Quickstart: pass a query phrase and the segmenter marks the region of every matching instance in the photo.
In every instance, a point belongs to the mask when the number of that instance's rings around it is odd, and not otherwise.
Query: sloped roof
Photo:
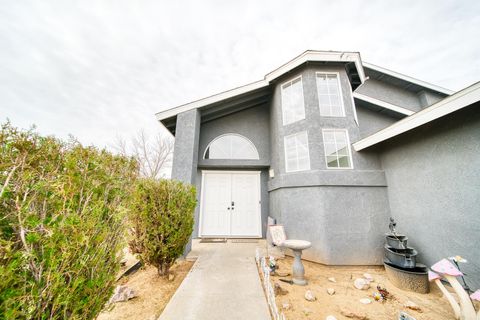
[[[397,86],[402,82],[407,90],[409,86],[415,86],[428,89],[437,92],[447,95],[450,95],[454,93],[454,91],[447,89],[441,87],[418,79],[387,69],[370,63],[364,62],[363,67],[371,70],[370,73],[374,73],[379,74],[384,78],[391,78],[396,79],[393,81],[397,81]]]
[[[268,87],[271,82],[284,74],[305,63],[310,61],[313,62],[337,62],[354,63],[359,78],[362,84],[365,80],[365,77],[359,52],[318,51],[308,50],[290,61],[269,73],[261,80],[214,95],[156,113],[157,120],[161,121],[186,111],[202,107],[252,91],[263,88]]]
[[[263,79],[255,82],[226,91],[156,113],[156,118],[160,121],[173,133],[175,129],[176,115],[183,112],[199,108],[203,110],[217,106],[231,100],[241,100],[249,96],[253,96],[258,98],[259,94],[266,95],[272,81],[307,62],[336,62],[345,63],[348,71],[353,89],[365,82],[369,78],[365,74],[364,68],[368,69],[369,73],[384,78],[385,81],[392,81],[406,88],[420,90],[424,88],[447,95],[453,94],[453,91],[446,89],[440,87],[372,64],[362,62],[359,52],[322,51],[308,50],[295,58],[269,73],[265,75]],[[412,111],[365,95],[354,93],[355,98],[378,106],[396,114],[403,116],[411,115]],[[234,103],[227,103],[223,109],[233,108]]]
[[[456,93],[441,100],[436,103],[397,122],[388,127],[373,134],[354,143],[353,146],[356,151],[360,151],[367,148],[375,145],[411,130],[442,117],[469,106],[476,102],[480,101],[480,82],[478,82]]]

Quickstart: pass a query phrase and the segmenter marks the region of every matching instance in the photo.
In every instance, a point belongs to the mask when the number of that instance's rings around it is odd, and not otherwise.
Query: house
[[[429,265],[446,256],[461,255],[469,258],[469,274],[480,279],[480,251],[474,247],[480,243],[480,82],[456,93],[432,84],[364,62],[357,52],[307,51],[266,75],[262,80],[158,113],[157,118],[175,137],[172,178],[197,185],[199,203],[196,212],[193,237],[265,237],[268,215],[285,226],[289,237],[310,240],[314,246],[303,254],[306,259],[333,265],[374,265],[382,263],[384,234],[387,230],[390,215],[397,220],[399,230],[410,237],[409,242],[420,251],[419,260]]]

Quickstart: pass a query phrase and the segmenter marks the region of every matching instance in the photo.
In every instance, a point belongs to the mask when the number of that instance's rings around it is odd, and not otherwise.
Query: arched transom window
[[[243,136],[236,134],[226,134],[218,137],[213,140],[207,147],[204,155],[204,159],[254,159],[258,160],[259,156],[257,151],[253,143],[248,139]]]

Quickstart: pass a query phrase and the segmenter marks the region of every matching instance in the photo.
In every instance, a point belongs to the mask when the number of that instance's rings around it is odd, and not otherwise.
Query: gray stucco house
[[[470,260],[466,269],[476,286],[480,285],[480,184],[480,82],[456,93],[384,68],[362,62],[360,54],[356,52],[307,51],[266,75],[262,80],[158,113],[157,118],[175,137],[172,177],[198,186],[198,203],[193,237],[265,237],[268,215],[285,226],[288,237],[309,240],[314,246],[305,252],[304,258],[326,264],[339,265],[374,265],[382,263],[384,237],[390,215],[397,220],[400,231],[410,236],[409,243],[420,251],[419,260],[429,265],[444,257],[460,255]]]

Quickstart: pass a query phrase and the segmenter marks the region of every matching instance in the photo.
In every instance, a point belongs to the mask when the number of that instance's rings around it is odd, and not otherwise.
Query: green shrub
[[[84,147],[74,141],[65,143],[51,137],[42,137],[32,131],[20,131],[7,123],[1,127],[0,137],[0,319],[94,319],[112,294],[120,258],[117,254],[124,244],[124,223],[137,172],[137,166],[134,161],[91,147]]]
[[[181,256],[193,230],[194,216],[194,211],[196,204],[196,194],[195,187],[173,180],[140,179],[137,184],[133,199],[133,204],[131,212],[131,220],[134,230],[134,239],[130,244],[134,251],[139,252],[142,260],[157,267],[159,275],[167,275],[170,268],[177,258]]]

